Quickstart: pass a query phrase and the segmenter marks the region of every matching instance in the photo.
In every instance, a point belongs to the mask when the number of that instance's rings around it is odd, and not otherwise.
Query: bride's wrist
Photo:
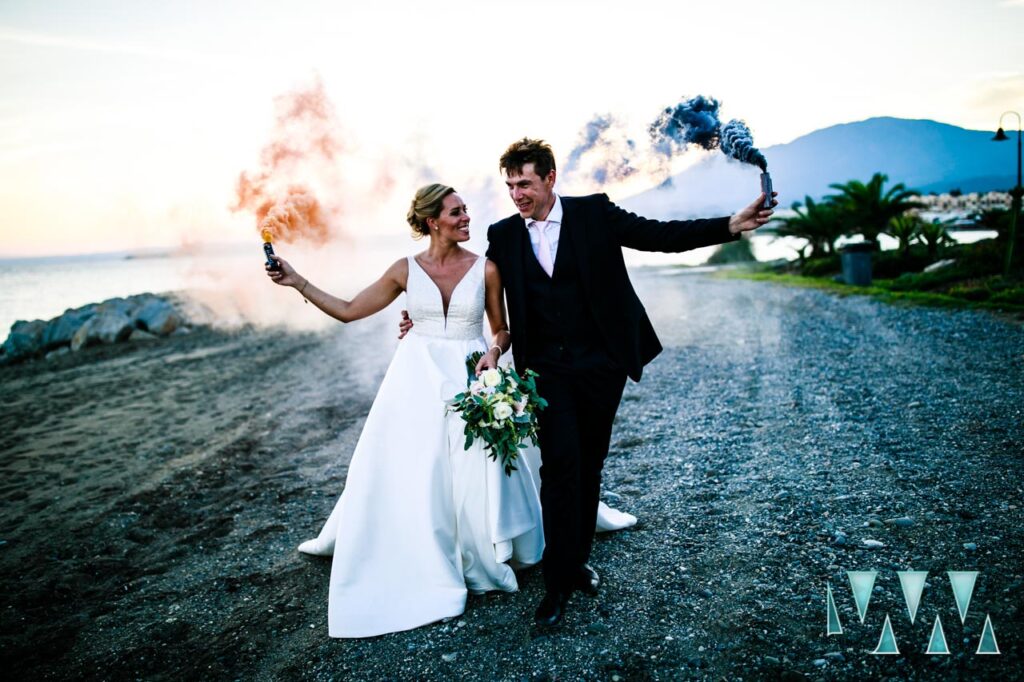
[[[497,349],[497,354],[496,359],[500,358],[503,353],[501,346],[497,344],[492,345],[488,351],[489,354]]]

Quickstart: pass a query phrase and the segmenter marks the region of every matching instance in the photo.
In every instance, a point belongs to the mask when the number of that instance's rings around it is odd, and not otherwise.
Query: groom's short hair
[[[506,175],[511,172],[522,174],[524,164],[534,163],[534,171],[542,178],[547,177],[550,172],[556,169],[554,156],[551,146],[542,140],[524,137],[510,145],[501,157],[499,163],[500,171]]]

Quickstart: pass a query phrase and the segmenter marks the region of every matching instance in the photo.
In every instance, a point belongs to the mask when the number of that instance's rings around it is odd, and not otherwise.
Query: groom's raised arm
[[[679,252],[734,241],[740,238],[740,233],[734,234],[729,229],[730,217],[688,220],[672,220],[664,221],[645,218],[620,208],[610,201],[605,194],[599,195],[604,217],[621,246],[644,251]]]

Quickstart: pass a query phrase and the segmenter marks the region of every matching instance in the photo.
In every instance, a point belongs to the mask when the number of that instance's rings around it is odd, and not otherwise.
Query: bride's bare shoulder
[[[485,263],[485,277],[486,279],[496,283],[500,282],[500,271],[497,264],[492,260],[484,257]]]
[[[389,266],[388,270],[384,273],[384,278],[391,280],[400,286],[402,290],[406,290],[408,281],[409,267],[408,258],[404,257],[397,260]]]

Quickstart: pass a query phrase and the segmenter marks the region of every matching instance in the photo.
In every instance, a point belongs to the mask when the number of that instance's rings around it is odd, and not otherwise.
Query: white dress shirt
[[[563,211],[560,198],[556,193],[554,205],[549,212],[546,220],[542,221],[527,219],[526,223],[534,255],[538,255],[540,235],[538,231],[543,230],[548,241],[551,263],[555,262],[559,240]]]

